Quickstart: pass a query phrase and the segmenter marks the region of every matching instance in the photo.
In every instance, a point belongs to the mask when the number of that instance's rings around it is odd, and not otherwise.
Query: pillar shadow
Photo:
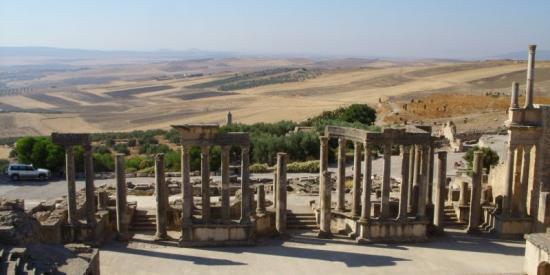
[[[329,239],[321,239],[313,235],[303,234],[298,233],[291,236],[289,240],[293,242],[306,244],[319,245],[335,244],[344,245],[357,246],[362,244],[358,244],[354,241],[344,236],[340,236],[336,235]],[[372,244],[364,244],[366,246],[381,248],[393,249],[402,250],[408,250],[408,248],[402,246],[397,244],[387,243],[374,243]]]

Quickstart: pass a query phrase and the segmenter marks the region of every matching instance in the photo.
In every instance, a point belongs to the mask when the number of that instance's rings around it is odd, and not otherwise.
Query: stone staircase
[[[156,217],[155,213],[146,211],[147,210],[136,210],[133,217],[131,225],[129,229],[131,231],[155,231],[156,229]]]
[[[319,228],[316,221],[314,213],[294,213],[289,211],[287,214],[287,229],[307,229],[312,230],[317,229]]]
[[[467,227],[467,223],[462,221],[459,221],[454,210],[453,206],[447,204],[444,208],[444,219],[443,224],[445,228],[459,229],[463,230]]]

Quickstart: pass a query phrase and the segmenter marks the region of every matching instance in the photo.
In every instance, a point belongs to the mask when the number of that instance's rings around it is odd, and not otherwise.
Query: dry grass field
[[[231,58],[145,64],[107,65],[93,66],[89,69],[57,73],[30,80],[22,80],[10,84],[21,87],[39,87],[26,92],[0,94],[0,108],[4,110],[0,115],[0,137],[28,135],[47,135],[54,131],[74,132],[127,131],[138,129],[167,128],[172,124],[189,123],[224,123],[227,111],[232,111],[234,121],[248,123],[263,121],[293,120],[300,121],[323,111],[354,103],[369,103],[380,111],[380,123],[395,123],[405,121],[423,121],[454,120],[460,124],[467,118],[465,130],[485,125],[488,120],[496,127],[504,120],[506,107],[509,103],[509,91],[512,81],[519,81],[524,89],[526,63],[516,61],[490,61],[468,62],[431,61],[421,62],[395,62],[371,60],[343,60],[328,62],[313,61],[305,59],[243,59]],[[227,91],[220,90],[219,86],[208,86],[210,82],[234,77],[236,72],[243,73],[284,67],[303,68],[320,72],[308,79]],[[536,103],[550,103],[550,81],[550,62],[538,62],[536,72]],[[245,80],[253,83],[270,78],[270,75]],[[408,104],[407,110],[403,110],[403,104]],[[194,73],[203,75],[190,77]],[[424,103],[410,103],[420,100]],[[92,81],[85,81],[88,76]]]

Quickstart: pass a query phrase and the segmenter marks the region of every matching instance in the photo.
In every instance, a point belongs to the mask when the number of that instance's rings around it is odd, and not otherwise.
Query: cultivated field
[[[249,59],[229,58],[155,63],[114,65],[72,64],[73,69],[42,73],[24,78],[4,79],[4,83],[20,89],[5,89],[0,91],[0,137],[28,135],[47,135],[54,131],[73,132],[126,131],[137,129],[166,128],[173,124],[188,123],[224,123],[227,111],[232,111],[234,121],[248,123],[261,121],[270,122],[285,119],[299,121],[323,111],[354,103],[367,103],[377,107],[380,113],[380,123],[396,123],[405,121],[421,121],[429,123],[435,121],[454,120],[462,130],[473,130],[477,128],[498,127],[504,119],[512,81],[518,81],[524,90],[526,63],[517,61],[497,61],[457,62],[449,61],[393,62],[380,60],[354,59],[315,61],[304,59]],[[550,74],[550,62],[538,62],[536,71],[535,102],[550,103]]]

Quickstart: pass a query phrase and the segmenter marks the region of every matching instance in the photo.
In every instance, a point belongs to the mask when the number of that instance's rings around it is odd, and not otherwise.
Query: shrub
[[[251,165],[250,165],[249,169],[250,173],[266,173],[270,171],[270,168],[268,164],[264,163],[256,163]]]
[[[292,173],[318,173],[319,171],[319,160],[311,160],[313,161],[299,162],[295,162],[287,164],[287,172]]]
[[[497,153],[495,151],[488,147],[483,147],[481,148],[477,146],[474,146],[469,149],[463,157],[464,160],[466,160],[468,169],[470,172],[473,168],[473,164],[474,152],[476,151],[480,151],[482,152],[482,156],[483,168],[487,170],[485,171],[488,173],[490,169],[497,165],[499,161],[499,157]]]

